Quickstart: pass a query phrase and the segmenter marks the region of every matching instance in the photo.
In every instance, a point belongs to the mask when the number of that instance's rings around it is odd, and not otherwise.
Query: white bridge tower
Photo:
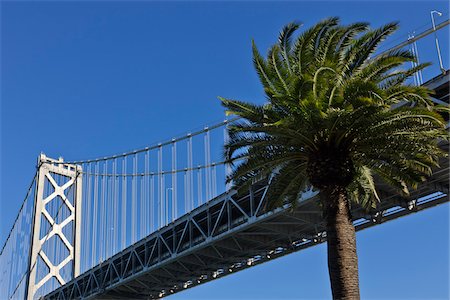
[[[34,299],[40,296],[39,289],[46,285],[52,285],[56,288],[60,285],[64,285],[67,281],[79,275],[80,271],[81,213],[82,193],[82,181],[81,166],[66,164],[61,157],[57,160],[49,158],[42,154],[38,158],[38,175],[33,218],[32,241],[30,252],[29,270],[27,281],[27,299]]]

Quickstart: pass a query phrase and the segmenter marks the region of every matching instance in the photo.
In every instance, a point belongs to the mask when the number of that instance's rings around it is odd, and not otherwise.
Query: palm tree
[[[432,168],[438,166],[438,158],[446,154],[438,147],[438,138],[448,138],[443,117],[436,111],[445,109],[434,105],[430,99],[431,91],[424,87],[408,85],[406,79],[429,64],[422,64],[410,69],[400,69],[404,63],[414,61],[414,57],[410,52],[403,50],[390,51],[370,59],[383,40],[397,29],[398,23],[390,23],[377,29],[370,29],[368,23],[357,23],[346,26],[340,25],[338,18],[329,18],[293,37],[299,27],[299,23],[290,23],[282,29],[277,43],[270,48],[266,60],[262,57],[253,42],[253,61],[268,100],[263,106],[240,101],[220,98],[228,113],[242,117],[229,128],[230,140],[225,146],[226,157],[233,165],[233,170],[229,178],[238,190],[244,190],[257,181],[269,179],[267,194],[270,209],[290,202],[294,207],[303,192],[311,188],[319,190],[320,203],[326,225],[329,275],[334,299],[359,299],[358,265],[356,249],[355,232],[350,211],[352,206],[359,206],[369,210],[375,208],[379,200],[375,185],[376,180],[382,180],[399,190],[404,196],[432,173]]]

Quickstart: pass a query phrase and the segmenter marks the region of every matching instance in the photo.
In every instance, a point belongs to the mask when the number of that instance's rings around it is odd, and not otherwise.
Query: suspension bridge
[[[221,158],[223,143],[227,141],[227,126],[235,120],[230,119],[142,149],[98,159],[71,161],[50,158],[41,153],[38,159],[36,173],[27,191],[25,199],[0,254],[0,289],[8,299],[73,299],[102,298],[117,299],[130,298],[157,299],[326,241],[325,227],[317,201],[317,192],[305,192],[294,209],[286,205],[273,210],[267,210],[265,193],[268,182],[260,182],[251,187],[246,195],[239,195],[224,181],[231,168]],[[369,213],[355,206],[352,212],[356,229],[360,230],[449,201],[449,159],[442,159],[440,168],[435,170],[434,174],[407,198],[401,197],[390,187],[379,182],[376,187],[382,200],[377,209]],[[441,72],[424,83],[422,73],[414,74],[413,83],[427,86],[435,91],[434,102],[449,104],[449,71],[441,68]],[[448,20],[394,47],[407,47],[419,58],[420,41],[449,24]],[[448,152],[449,144],[443,142],[441,146]]]

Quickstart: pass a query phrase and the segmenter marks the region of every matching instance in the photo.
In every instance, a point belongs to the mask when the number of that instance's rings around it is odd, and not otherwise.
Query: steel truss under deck
[[[287,206],[268,212],[265,206],[265,185],[253,186],[249,194],[239,198],[234,191],[219,196],[117,254],[44,297],[44,299],[119,299],[124,298],[157,299],[264,262],[326,241],[325,225],[322,220],[321,211],[317,204],[317,196],[312,196],[299,202],[295,210]],[[356,230],[360,230],[449,201],[449,171],[448,160],[444,159],[441,166],[428,181],[420,186],[408,199],[402,198],[387,186],[379,184],[378,189],[382,200],[377,210],[368,214],[360,208],[353,208],[352,213]],[[443,146],[448,152],[448,144]]]

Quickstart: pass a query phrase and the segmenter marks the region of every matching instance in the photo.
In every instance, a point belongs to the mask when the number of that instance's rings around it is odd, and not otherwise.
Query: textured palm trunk
[[[327,236],[328,261],[329,273],[331,284],[333,299],[359,299],[358,259],[357,258],[356,246],[355,229],[352,223],[349,208],[347,204],[347,194],[345,188],[339,187],[334,187],[322,190],[321,199],[324,206],[324,211],[326,220]]]

